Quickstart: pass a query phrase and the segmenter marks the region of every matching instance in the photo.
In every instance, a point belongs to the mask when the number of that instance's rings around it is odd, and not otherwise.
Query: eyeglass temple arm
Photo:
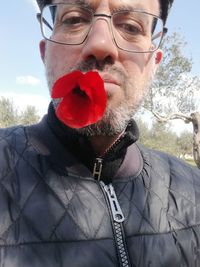
[[[156,39],[157,38],[161,37],[162,35],[162,37],[168,32],[168,28],[164,27],[163,30],[164,31],[161,31],[152,37],[152,41]]]
[[[39,22],[41,22],[42,19],[42,21],[47,27],[53,31],[53,29],[49,23],[41,16],[41,13],[37,13],[37,15],[36,15]]]

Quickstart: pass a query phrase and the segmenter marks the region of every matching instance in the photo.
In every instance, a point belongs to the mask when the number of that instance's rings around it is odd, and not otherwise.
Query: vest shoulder
[[[194,179],[200,186],[200,170],[196,167],[189,164],[183,160],[178,158],[174,156],[161,151],[159,151],[147,148],[139,144],[139,148],[143,157],[145,163],[146,162],[150,167],[151,165],[151,169],[156,170],[157,173],[161,173],[170,175],[171,178],[176,177],[185,177],[185,178],[194,182]]]

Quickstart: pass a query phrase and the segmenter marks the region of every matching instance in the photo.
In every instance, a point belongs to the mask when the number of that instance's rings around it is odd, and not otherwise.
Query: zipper
[[[104,189],[107,195],[111,209],[113,218],[115,222],[120,223],[124,221],[124,219],[125,219],[120,206],[115,193],[114,188],[111,183],[108,185],[104,185]]]
[[[125,136],[125,131],[121,133],[121,134],[115,142],[109,146],[109,147],[101,156],[96,158],[95,161],[93,169],[93,177],[100,182],[101,187],[102,187],[104,195],[109,203],[109,207],[111,211],[112,215],[112,222],[115,239],[120,265],[120,267],[130,267],[129,259],[125,241],[124,239],[124,235],[122,222],[124,222],[125,218],[122,211],[117,198],[114,188],[112,185],[113,184],[105,185],[103,181],[100,181],[103,165],[103,161],[113,150]]]
[[[100,158],[96,158],[95,161],[93,169],[93,176],[96,180],[100,181],[102,171],[103,163],[103,159],[99,157]]]
[[[106,194],[108,200],[112,215],[113,223],[113,228],[115,235],[117,250],[120,262],[120,267],[130,267],[128,255],[124,238],[122,222],[124,222],[125,218],[122,211],[117,198],[114,188],[112,184],[106,185],[101,181],[100,182],[101,186]]]
[[[124,137],[125,136],[125,132],[124,130],[115,142],[110,145],[103,154],[96,158],[94,163],[93,172],[93,176],[96,180],[100,181],[101,177],[102,170],[103,166],[103,161],[105,157],[109,155],[109,154],[113,152],[114,148],[119,144]]]

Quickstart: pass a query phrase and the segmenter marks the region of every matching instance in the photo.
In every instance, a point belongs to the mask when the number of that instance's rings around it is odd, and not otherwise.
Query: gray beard
[[[113,136],[117,134],[119,134],[124,130],[130,119],[130,117],[128,113],[123,108],[119,107],[117,110],[111,111],[106,111],[102,119],[94,124],[92,124],[86,127],[80,129],[76,129],[76,131],[80,133],[89,137],[94,136]]]
[[[127,125],[139,108],[147,92],[152,80],[152,74],[149,80],[143,84],[142,89],[137,87],[135,84],[128,84],[127,77],[123,77],[125,86],[128,86],[133,88],[132,90],[141,94],[140,92],[143,92],[138,101],[134,101],[134,99],[132,104],[127,104],[126,100],[122,101],[116,108],[109,108],[109,103],[106,110],[106,111],[101,120],[91,125],[78,129],[73,129],[84,135],[89,137],[94,136],[113,136],[119,134],[124,131]],[[59,77],[55,78],[50,68],[46,68],[46,76],[50,92],[55,81]],[[82,63],[81,65],[77,66],[72,69],[63,71],[63,75],[74,70],[87,71],[92,69],[91,64]],[[61,100],[58,99],[52,99],[53,104],[55,109]],[[123,75],[119,70],[119,74]],[[115,68],[114,71],[118,71]],[[127,98],[128,100],[128,95]]]
[[[75,130],[78,132],[89,137],[94,136],[113,136],[117,134],[120,134],[126,127],[129,121],[132,116],[132,112],[129,111],[127,107],[120,106],[119,107],[112,110],[107,109],[102,119],[94,124],[88,126],[83,128],[77,129]]]
[[[119,134],[124,131],[127,126],[129,122],[137,111],[142,101],[136,106],[129,107],[126,102],[121,103],[117,108],[112,108],[114,109],[107,108],[106,111],[101,120],[95,123],[85,127],[77,129],[73,129],[79,133],[88,137],[97,136],[113,136]],[[54,99],[52,100],[55,110],[59,102],[58,99]]]

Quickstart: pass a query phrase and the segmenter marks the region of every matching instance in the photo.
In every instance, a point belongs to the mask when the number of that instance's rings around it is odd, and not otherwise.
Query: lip
[[[108,83],[120,86],[120,82],[115,78],[112,76],[108,74],[104,74],[102,75],[101,76],[101,77],[104,82],[104,83]]]

